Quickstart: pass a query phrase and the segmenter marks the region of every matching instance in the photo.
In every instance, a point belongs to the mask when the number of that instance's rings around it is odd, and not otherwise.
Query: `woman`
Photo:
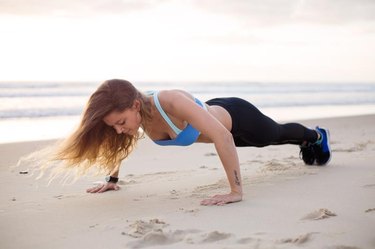
[[[315,131],[296,123],[278,124],[271,119],[265,116],[255,107],[249,103],[239,98],[221,98],[213,99],[203,103],[185,91],[175,90],[155,92],[146,95],[138,91],[129,81],[114,79],[106,81],[92,94],[84,112],[79,128],[69,137],[59,151],[56,159],[65,160],[68,166],[85,171],[93,165],[97,165],[110,174],[106,178],[107,183],[86,190],[90,193],[99,193],[109,190],[119,190],[117,183],[120,162],[127,157],[140,137],[138,130],[142,128],[147,135],[156,143],[160,145],[171,145],[186,146],[196,142],[214,143],[216,149],[225,170],[230,186],[230,193],[221,195],[217,195],[202,201],[201,205],[221,205],[242,200],[242,187],[238,156],[236,150],[236,146],[254,146],[261,147],[269,145],[288,144],[295,144],[300,145],[302,158],[306,164],[313,164],[324,165],[330,160],[329,135],[327,130],[318,127]]]

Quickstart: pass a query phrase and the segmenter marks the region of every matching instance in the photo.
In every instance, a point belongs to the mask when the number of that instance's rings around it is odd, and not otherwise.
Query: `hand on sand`
[[[120,188],[116,183],[108,182],[109,183],[101,184],[100,184],[92,188],[86,189],[87,193],[102,193],[107,191],[114,190],[116,191],[120,189]]]
[[[229,203],[238,202],[242,200],[242,194],[238,193],[230,192],[232,193],[221,195],[216,195],[208,199],[201,201],[201,205],[209,206],[216,205],[221,206]]]

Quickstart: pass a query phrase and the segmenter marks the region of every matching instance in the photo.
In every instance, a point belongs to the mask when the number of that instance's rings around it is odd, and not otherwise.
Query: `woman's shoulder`
[[[188,98],[194,100],[194,99],[193,95],[186,91],[178,89],[172,89],[170,90],[162,90],[158,92],[158,98],[161,103],[165,103],[165,104],[169,103],[173,103],[181,99],[182,98]]]
[[[166,112],[172,114],[177,115],[177,113],[181,111],[191,107],[191,105],[195,105],[195,98],[190,93],[183,90],[175,89],[171,89],[173,90],[165,90],[159,91],[158,96],[158,100],[160,104],[165,111]]]

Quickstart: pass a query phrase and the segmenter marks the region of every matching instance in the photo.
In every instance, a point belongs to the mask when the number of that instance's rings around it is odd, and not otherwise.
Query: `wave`
[[[0,111],[0,119],[19,118],[32,118],[45,117],[66,116],[73,116],[80,115],[83,109],[79,108],[49,108],[51,109],[45,108],[47,109],[26,109],[20,110],[16,109],[14,110]]]
[[[243,98],[251,102],[260,108],[277,107],[310,106],[337,105],[356,105],[375,104],[375,84],[370,83],[334,84],[322,84],[270,83],[260,83],[242,82],[232,83],[224,82],[200,83],[196,82],[179,84],[167,83],[160,82],[154,83],[142,82],[136,85],[141,91],[179,88],[187,91],[204,101],[216,97],[230,97],[235,96]],[[50,117],[80,115],[88,98],[100,83],[90,82],[18,82],[0,82],[0,119]]]

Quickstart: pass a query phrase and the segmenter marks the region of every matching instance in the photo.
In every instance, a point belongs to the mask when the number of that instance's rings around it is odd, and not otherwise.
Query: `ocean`
[[[375,83],[267,83],[245,82],[210,82],[200,83],[196,82],[178,83],[152,82],[136,82],[135,85],[140,91],[171,89],[182,89],[191,93],[196,97],[205,101],[211,98],[236,96],[247,100],[254,104],[263,112],[278,121],[300,120],[307,119],[354,115],[375,113]],[[0,143],[59,138],[65,136],[78,124],[80,115],[90,95],[99,86],[101,82],[0,82]]]

